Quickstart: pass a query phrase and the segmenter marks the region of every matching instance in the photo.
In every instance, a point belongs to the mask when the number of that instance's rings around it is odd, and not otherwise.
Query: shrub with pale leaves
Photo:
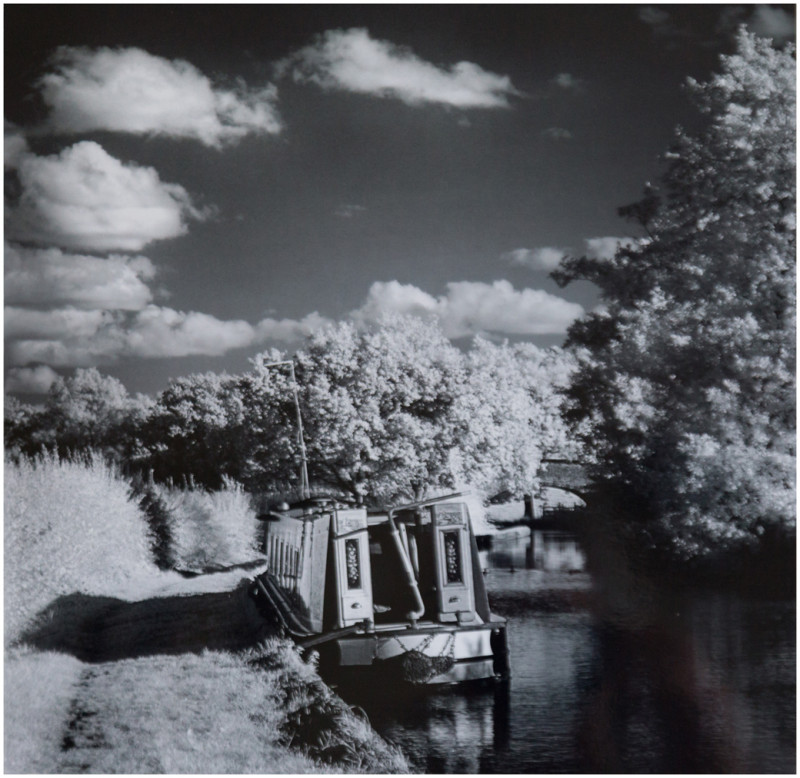
[[[85,462],[68,461],[49,454],[34,460],[22,459],[17,463],[5,462],[5,531],[4,535],[5,637],[7,644],[17,638],[27,623],[58,596],[75,593],[124,597],[126,591],[154,578],[158,574],[152,560],[146,522],[130,492],[128,483],[99,457],[91,457]]]

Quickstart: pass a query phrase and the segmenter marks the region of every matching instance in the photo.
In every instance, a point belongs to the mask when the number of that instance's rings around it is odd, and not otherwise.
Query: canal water
[[[508,684],[408,697],[387,694],[361,701],[375,730],[402,750],[415,771],[427,773],[573,773],[578,772],[679,773],[735,772],[795,773],[795,634],[795,602],[748,599],[731,595],[695,593],[659,602],[657,613],[636,605],[608,607],[583,567],[583,557],[574,540],[562,534],[540,535],[533,542],[523,537],[490,553],[486,582],[494,611],[508,618],[512,676]]]

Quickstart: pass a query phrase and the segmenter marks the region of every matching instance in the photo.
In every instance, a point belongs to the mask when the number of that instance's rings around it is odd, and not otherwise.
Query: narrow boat
[[[361,683],[367,670],[410,685],[447,684],[509,677],[505,621],[490,611],[467,503],[461,493],[378,511],[370,511],[327,498],[307,499],[290,507],[285,504],[272,508],[264,516],[267,569],[254,579],[251,594],[266,607],[264,612],[276,615],[289,635],[305,650],[318,652],[320,672]]]

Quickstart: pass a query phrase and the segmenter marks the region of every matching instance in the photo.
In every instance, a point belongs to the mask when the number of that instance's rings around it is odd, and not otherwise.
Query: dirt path
[[[248,580],[244,579],[233,591],[160,597],[135,602],[77,594],[60,597],[51,604],[37,625],[24,638],[26,642],[42,650],[54,650],[69,653],[85,662],[104,662],[160,654],[176,654],[206,650],[238,650],[254,645],[275,633],[275,629],[259,612],[247,593]]]
[[[130,603],[116,598],[74,594],[53,600],[23,640],[37,649],[71,655],[86,664],[76,666],[68,659],[69,676],[59,699],[21,694],[14,707],[12,744],[30,740],[29,714],[46,712],[48,725],[38,731],[37,748],[12,755],[12,764],[26,768],[19,772],[100,773],[261,773],[265,770],[295,774],[333,771],[379,773],[407,773],[409,768],[399,751],[392,749],[303,663],[287,642],[262,643],[279,632],[247,594],[252,582],[237,570],[215,578],[207,574],[190,581],[173,580],[161,595]],[[30,651],[25,657],[40,679],[66,657]],[[239,655],[234,652],[252,647],[256,650]],[[26,703],[45,700],[37,707]]]

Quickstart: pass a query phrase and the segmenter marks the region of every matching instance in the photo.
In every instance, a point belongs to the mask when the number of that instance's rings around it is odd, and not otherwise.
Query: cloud
[[[448,282],[446,294],[436,298],[412,285],[403,285],[396,281],[374,283],[363,306],[350,315],[357,321],[375,321],[384,311],[438,318],[447,337],[457,338],[482,332],[525,335],[558,334],[565,332],[570,323],[584,312],[581,306],[540,290],[533,289],[515,290],[508,281],[498,280],[491,284],[479,282]]]
[[[28,143],[21,130],[11,122],[5,121],[4,126],[4,168],[10,170],[15,169],[21,157],[28,152]]]
[[[629,237],[598,237],[585,240],[586,252],[586,256],[592,259],[611,259],[615,255],[617,250],[620,246],[625,247],[631,247],[637,244],[637,240]]]
[[[150,303],[153,296],[148,284],[155,276],[155,268],[149,258],[113,255],[106,258],[64,253],[56,248],[40,249],[6,245],[4,275],[6,304],[69,306],[86,309],[140,310]]]
[[[502,255],[503,258],[511,262],[512,265],[517,265],[526,267],[535,270],[551,271],[558,267],[561,261],[568,254],[566,249],[551,247],[542,247],[533,249],[521,248],[515,249]]]
[[[643,6],[638,11],[638,16],[640,20],[652,28],[658,34],[674,29],[672,23],[670,14],[666,11],[652,6]]]
[[[295,342],[301,340],[329,321],[315,312],[300,320],[284,319],[265,319],[254,326],[244,320],[224,320],[199,312],[185,312],[150,304],[138,311],[81,310],[69,307],[45,311],[9,306],[5,310],[6,353],[11,365],[38,363],[61,367],[74,366],[91,366],[114,362],[122,358],[173,358],[191,356],[220,356],[230,351],[257,345],[267,341]]]
[[[135,48],[110,49],[105,47],[94,50],[82,47],[61,46],[52,59],[54,71],[43,76],[38,83],[44,103],[51,109],[46,128],[57,132],[78,133],[101,130],[194,139],[214,148],[237,141],[249,134],[275,134],[281,132],[281,122],[275,107],[278,90],[272,85],[252,90],[241,80],[228,89],[213,86],[210,80],[191,64],[181,60],[168,60]]]
[[[562,260],[569,255],[574,253],[570,247],[541,247],[537,248],[518,248],[502,254],[501,258],[507,260],[513,265],[523,266],[532,270],[549,272],[557,268]],[[643,241],[627,237],[621,237],[603,236],[583,240],[585,245],[583,254],[592,259],[609,259],[613,257],[620,246],[631,247]]]
[[[748,23],[749,29],[759,36],[772,39],[778,45],[795,38],[795,23],[794,18],[784,10],[766,5],[757,5]]]
[[[61,338],[39,339],[23,339],[10,342],[6,347],[6,359],[13,365],[26,365],[37,362],[62,367],[74,366],[87,367],[112,362],[116,359],[121,349],[107,339],[103,341],[96,337],[90,340],[72,336],[65,336]]]
[[[584,80],[576,77],[569,73],[563,72],[555,76],[551,81],[552,85],[561,89],[569,91],[578,91],[582,90],[585,84]]]
[[[272,318],[265,318],[256,325],[254,341],[260,343],[267,341],[294,342],[300,341],[306,338],[314,332],[331,323],[332,321],[314,312],[307,315],[300,320],[286,319],[277,320]]]
[[[505,108],[509,106],[508,96],[519,95],[509,77],[491,73],[470,62],[459,62],[449,68],[438,66],[420,59],[411,51],[388,42],[371,38],[367,29],[331,30],[318,37],[315,42],[279,63],[278,70],[281,75],[290,72],[295,81],[314,83],[326,90],[336,89],[377,96],[396,98],[409,105],[435,103],[462,108]]]
[[[193,355],[219,356],[231,350],[248,346],[253,343],[254,329],[250,324],[242,320],[222,321],[207,314],[196,312],[186,313],[163,307],[150,305],[135,316],[131,325],[125,334],[125,354],[129,356],[148,357],[179,357]]]
[[[6,349],[12,364],[44,363],[53,366],[87,366],[112,362],[122,357],[179,357],[193,355],[219,356],[230,350],[250,345],[253,341],[254,329],[245,321],[221,321],[210,315],[194,312],[185,313],[149,304],[141,311],[134,313],[103,311],[79,311],[75,309],[62,309],[45,312],[15,308],[6,308],[6,334],[12,341]]]
[[[44,365],[30,367],[16,367],[9,370],[5,378],[5,393],[38,394],[43,395],[48,393],[58,375],[51,367]]]
[[[356,204],[343,204],[335,211],[335,215],[340,218],[350,219],[367,210],[365,206]]]
[[[187,232],[186,218],[203,219],[206,214],[194,208],[187,192],[179,185],[162,182],[154,168],[126,165],[112,157],[97,142],[83,141],[65,149],[58,155],[42,157],[27,153],[19,160],[17,172],[22,191],[18,203],[9,209],[6,229],[8,238],[17,241],[102,252],[115,250],[138,251],[152,241],[176,237]]]
[[[567,140],[571,139],[573,137],[573,133],[568,129],[557,127],[551,127],[541,131],[542,136],[556,141]]]
[[[68,307],[46,311],[10,306],[6,306],[4,311],[5,337],[12,340],[51,340],[63,337],[80,339],[93,337],[112,316],[112,314],[101,310],[86,311]]]

